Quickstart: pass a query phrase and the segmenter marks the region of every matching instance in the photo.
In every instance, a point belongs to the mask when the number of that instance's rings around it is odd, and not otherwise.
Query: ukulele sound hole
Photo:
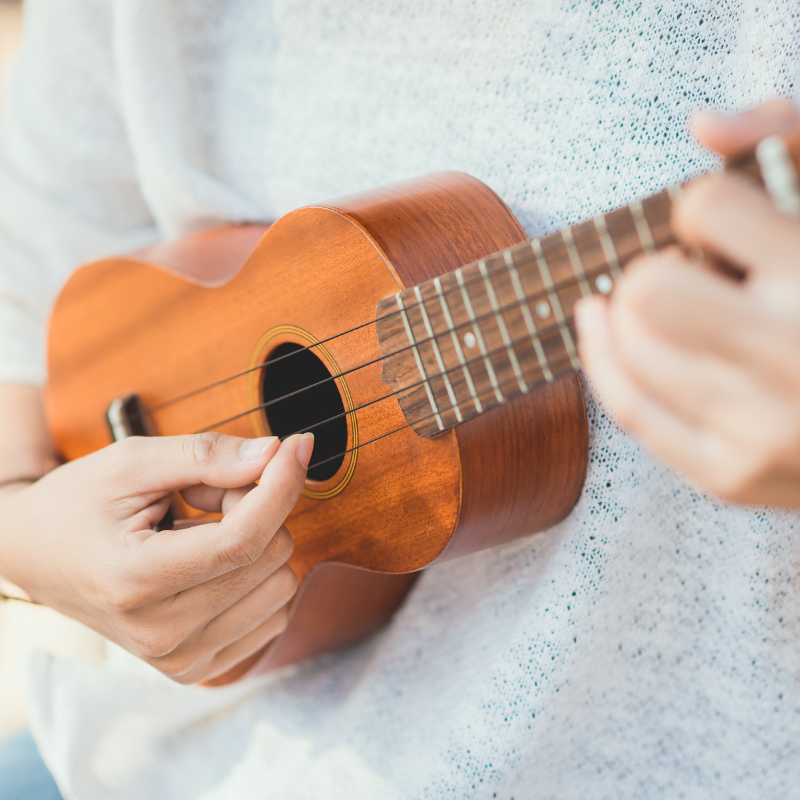
[[[344,406],[336,384],[324,363],[310,350],[304,350],[302,345],[285,342],[270,353],[263,371],[262,386],[263,403],[279,400],[264,408],[272,434],[282,437],[301,431],[326,420],[332,420],[311,429],[315,436],[315,446],[308,474],[310,480],[323,481],[333,477],[344,461],[344,452],[347,447],[347,429]]]

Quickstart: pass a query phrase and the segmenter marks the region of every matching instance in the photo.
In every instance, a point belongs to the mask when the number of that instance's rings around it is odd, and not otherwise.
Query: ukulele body
[[[191,433],[208,428],[243,437],[269,434],[269,420],[263,408],[218,424],[264,402],[261,369],[227,380],[262,364],[276,348],[324,342],[313,350],[335,381],[343,407],[347,453],[331,477],[309,483],[286,523],[296,543],[290,562],[300,581],[289,627],[260,660],[258,670],[271,669],[351,643],[379,628],[399,606],[424,566],[500,544],[554,525],[570,511],[580,494],[587,466],[587,422],[579,378],[567,377],[428,440],[410,429],[399,404],[389,388],[382,380],[381,350],[374,325],[355,327],[374,319],[377,303],[383,298],[526,238],[510,210],[483,184],[463,174],[445,173],[290,213],[270,227],[238,226],[207,231],[127,257],[107,259],[79,269],[65,286],[56,303],[49,330],[49,378],[45,404],[51,433],[64,459],[72,460],[112,443],[106,413],[113,399],[136,392],[148,413],[151,432],[157,436]],[[215,682],[224,684],[241,676],[259,659],[255,656]],[[159,409],[162,403],[218,381],[218,386]],[[183,506],[180,516],[198,514]]]

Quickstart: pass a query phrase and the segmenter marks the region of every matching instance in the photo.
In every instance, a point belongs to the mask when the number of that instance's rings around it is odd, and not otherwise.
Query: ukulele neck
[[[579,299],[595,294],[609,295],[628,263],[641,254],[655,251],[677,242],[670,221],[672,206],[683,190],[678,185],[653,196],[540,239],[524,242],[382,300],[377,309],[377,331],[385,359],[383,377],[397,396],[408,422],[420,436],[432,437],[512,399],[580,369],[573,310]],[[761,144],[755,157],[742,158],[731,167],[764,181],[777,206],[787,213],[800,212],[796,162],[800,160],[800,139],[787,143],[775,136]]]

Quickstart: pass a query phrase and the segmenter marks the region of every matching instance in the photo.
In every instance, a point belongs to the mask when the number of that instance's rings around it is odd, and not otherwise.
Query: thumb
[[[282,443],[263,471],[260,482],[220,521],[182,530],[164,531],[143,537],[136,553],[142,574],[146,574],[150,583],[161,583],[166,597],[252,563],[258,559],[300,497],[313,447],[313,434],[294,435]]]
[[[219,524],[219,530],[217,551],[225,567],[232,569],[247,565],[257,559],[297,502],[301,494],[313,448],[314,436],[310,433],[293,436],[284,441],[264,470],[259,484],[244,497]]]
[[[95,454],[94,458],[104,459],[108,487],[117,497],[139,495],[165,494],[201,484],[222,488],[233,488],[247,485],[257,480],[268,460],[278,449],[278,437],[247,439],[210,432],[201,434],[169,437],[131,437],[120,441]]]

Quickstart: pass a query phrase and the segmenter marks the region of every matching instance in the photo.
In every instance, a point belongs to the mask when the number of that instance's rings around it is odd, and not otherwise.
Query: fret
[[[565,244],[573,270],[577,278],[582,293],[584,297],[591,296],[592,293],[587,281],[585,271],[570,228],[567,228],[561,231],[562,238]]]
[[[532,240],[532,245],[539,269],[545,284],[552,309],[557,321],[561,336],[574,369],[579,370],[580,364],[574,342],[561,307],[557,292],[553,281],[542,249],[539,240]]]
[[[415,286],[414,290],[425,328],[431,344],[440,372],[440,377],[443,379],[452,408],[459,423],[463,421],[462,415],[439,347],[437,339],[432,327],[425,303],[420,290],[420,286]]]
[[[653,253],[656,249],[648,223],[644,213],[642,203],[637,201],[630,205],[630,209],[641,245],[645,252],[649,253]]]
[[[504,252],[506,264],[519,305],[541,369],[547,381],[551,383],[554,379],[551,371],[529,307],[528,300],[525,296],[515,263],[509,249]]]
[[[765,186],[776,208],[783,213],[794,218],[800,218],[800,187],[797,174],[786,144],[783,138],[779,136],[770,136],[760,142],[756,149],[756,156]]]
[[[464,283],[462,267],[455,272],[464,302],[465,308],[472,324],[473,332],[480,349],[486,369],[496,397],[499,403],[504,403],[505,401],[499,386],[495,372],[487,351],[484,340],[476,320],[476,316],[466,287]]]
[[[415,357],[416,362],[431,408],[440,431],[444,431],[445,427],[442,421],[436,401],[430,385],[430,382],[420,355],[418,345],[415,337],[400,293],[396,293],[396,298],[397,304],[400,310],[407,336]]]
[[[484,285],[491,304],[498,327],[511,364],[519,385],[521,391],[524,395],[528,391],[519,362],[510,337],[507,326],[500,311],[500,308],[493,285],[487,273],[485,261],[481,260],[479,263],[479,269],[483,278]]]
[[[580,369],[573,305],[592,294],[610,295],[621,282],[625,265],[633,258],[677,242],[670,218],[676,203],[681,203],[688,185],[673,183],[654,195],[534,241],[510,247],[396,295],[390,295],[378,302],[376,327],[384,361],[382,375],[394,392],[411,427],[422,436],[434,436],[449,427],[565,374]],[[779,210],[800,217],[800,137],[788,144],[778,138],[767,138],[753,154],[738,159],[731,167],[766,188]],[[690,258],[705,259],[700,248],[691,248]],[[479,276],[484,289],[469,289]]]
[[[483,407],[478,396],[473,380],[456,331],[456,327],[452,318],[446,298],[442,288],[440,279],[436,277],[433,283],[440,302],[447,326],[450,331],[455,351],[462,368],[471,397],[477,413],[482,413]]]
[[[593,221],[602,247],[605,258],[613,275],[614,279],[618,280],[622,274],[620,265],[616,251],[606,223],[605,216],[601,214],[594,217]]]

